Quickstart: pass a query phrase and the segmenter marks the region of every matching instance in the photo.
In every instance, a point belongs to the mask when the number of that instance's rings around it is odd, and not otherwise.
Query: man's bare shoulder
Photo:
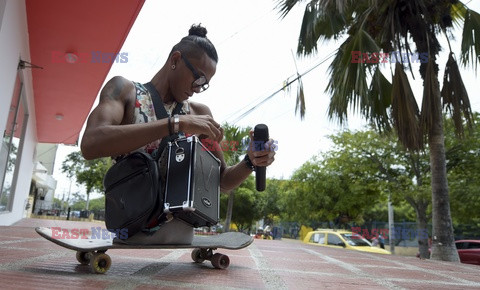
[[[115,76],[107,82],[101,92],[100,97],[100,101],[120,101],[124,103],[128,102],[131,98],[135,96],[135,87],[133,82],[121,76]]]
[[[189,102],[191,113],[195,115],[212,115],[210,108],[206,105],[201,103],[195,102],[189,100],[188,102]]]

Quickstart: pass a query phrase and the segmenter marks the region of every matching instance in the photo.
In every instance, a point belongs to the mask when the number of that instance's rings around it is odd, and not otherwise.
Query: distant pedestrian
[[[378,242],[381,248],[384,249],[385,249],[384,242],[384,238],[382,234],[380,234],[378,238]]]
[[[377,247],[379,243],[378,239],[376,238],[378,237],[373,237],[372,242],[372,246]]]

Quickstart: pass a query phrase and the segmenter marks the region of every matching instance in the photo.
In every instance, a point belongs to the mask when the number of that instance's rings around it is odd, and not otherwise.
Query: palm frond
[[[449,110],[452,116],[454,122],[456,134],[460,137],[463,136],[464,131],[463,126],[463,120],[462,115],[465,119],[468,127],[471,128],[473,121],[473,115],[470,104],[468,94],[465,87],[456,61],[453,56],[453,53],[450,53],[445,69],[441,94],[443,101],[443,106]]]
[[[423,140],[422,133],[419,122],[419,118],[420,118],[418,106],[411,88],[407,77],[401,64],[397,63],[395,69],[395,74],[393,78],[392,93],[392,115],[393,123],[398,135],[400,141],[407,149],[414,150],[418,150],[423,148]]]
[[[479,60],[478,56],[480,56],[480,14],[472,10],[467,9],[463,29],[461,47],[461,54],[460,59],[462,65],[466,66],[470,63],[475,70],[476,71]]]
[[[365,30],[359,29],[355,34],[349,37],[340,47],[334,59],[330,65],[329,70],[331,77],[326,90],[331,96],[331,100],[328,114],[330,118],[336,118],[340,124],[347,120],[347,112],[349,106],[359,111],[364,111],[369,104],[368,95],[369,90],[367,81],[372,75],[371,70],[378,66],[378,61],[363,60],[363,54],[357,62],[353,57],[359,53],[378,52],[379,48],[375,42]]]
[[[224,154],[225,161],[229,166],[237,164],[240,160],[241,155],[245,154],[244,148],[245,148],[243,143],[248,136],[251,129],[250,127],[239,127],[225,123],[221,125],[224,130],[224,140],[221,142],[220,147]]]
[[[290,94],[291,90],[291,84],[289,85],[290,82],[288,78],[287,81],[286,79],[283,83],[283,89],[286,94]]]
[[[460,2],[454,4],[452,4],[450,13],[453,23],[457,28],[461,28],[466,16],[467,10],[464,4]]]
[[[304,92],[303,85],[303,83],[300,76],[298,79],[297,94],[295,110],[295,114],[300,113],[300,117],[302,121],[303,120],[305,116],[305,108],[306,108]]]
[[[277,1],[276,9],[278,9],[280,13],[280,17],[283,18],[287,16],[287,15],[295,6],[296,5],[304,1],[302,0],[281,0]]]
[[[312,1],[306,5],[301,27],[297,51],[298,55],[308,55],[317,51],[317,44],[319,40],[322,41],[332,39],[337,39],[339,35],[344,29],[346,23],[343,12],[347,5],[348,0],[319,0],[317,1]]]
[[[433,60],[429,60],[427,64],[426,73],[424,83],[424,91],[423,95],[420,121],[420,125],[424,133],[430,136],[430,133],[434,127],[434,126],[438,126],[437,121],[441,116],[442,113],[441,102],[435,99],[440,98],[440,93],[437,74],[434,68],[434,64]]]
[[[379,66],[377,67],[373,75],[368,95],[368,99],[369,103],[362,112],[370,122],[375,124],[376,128],[382,131],[389,131],[391,128],[391,123],[389,119],[388,110],[392,103],[392,85],[385,77],[381,71]]]

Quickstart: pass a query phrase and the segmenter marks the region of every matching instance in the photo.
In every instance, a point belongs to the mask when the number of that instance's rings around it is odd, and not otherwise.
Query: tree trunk
[[[89,197],[90,193],[87,193],[86,208],[84,209],[88,211],[89,210],[89,206],[90,198]]]
[[[227,210],[225,223],[225,227],[224,231],[227,232],[229,232],[230,231],[231,221],[233,209],[234,197],[235,193],[235,189],[230,191],[228,199]]]
[[[432,111],[433,124],[430,129],[428,138],[430,150],[431,182],[432,190],[432,248],[431,259],[436,260],[459,262],[459,258],[454,241],[454,237],[452,221],[451,217],[448,186],[446,168],[446,161],[444,137],[443,126],[442,110],[438,109],[436,112]],[[441,108],[440,92],[437,89],[432,95],[436,108]]]
[[[417,203],[417,207],[415,208],[416,212],[417,230],[417,235],[419,248],[420,258],[424,259],[428,259],[430,256],[429,249],[427,223],[427,217],[426,212],[428,203],[421,201]]]

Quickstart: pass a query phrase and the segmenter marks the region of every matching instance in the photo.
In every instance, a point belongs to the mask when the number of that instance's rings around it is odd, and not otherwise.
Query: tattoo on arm
[[[119,77],[115,77],[109,81],[105,86],[103,91],[101,95],[101,98],[107,100],[119,100],[121,96],[123,90],[125,86],[125,82]]]

